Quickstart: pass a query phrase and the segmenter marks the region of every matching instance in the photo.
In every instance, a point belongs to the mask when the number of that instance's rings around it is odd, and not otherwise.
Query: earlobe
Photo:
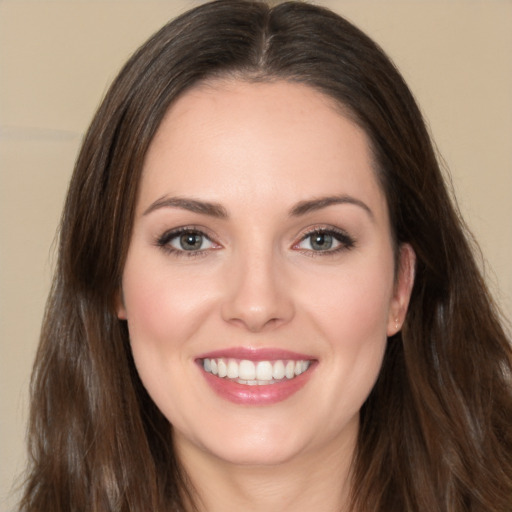
[[[415,270],[416,256],[412,247],[408,244],[404,244],[400,246],[399,260],[394,293],[390,308],[388,321],[387,336],[391,336],[399,332],[405,319],[415,279]]]
[[[118,319],[123,320],[127,320],[127,316],[126,309],[124,305],[124,301],[123,297],[122,290],[120,290],[116,293],[115,302],[115,308]]]

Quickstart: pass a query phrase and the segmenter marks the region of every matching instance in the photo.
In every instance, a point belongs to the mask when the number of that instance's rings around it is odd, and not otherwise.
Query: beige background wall
[[[54,1],[0,0],[0,401],[0,511],[12,510],[14,497],[8,496],[15,477],[24,467],[23,437],[27,412],[27,385],[53,262],[53,241],[64,194],[81,137],[104,91],[125,59],[142,41],[172,16],[199,2],[188,0],[150,1],[146,0]],[[328,0],[319,2],[338,10],[365,30],[385,48],[405,75],[429,122],[439,149],[452,173],[461,209],[483,248],[490,282],[509,319],[512,315],[512,4],[510,0],[360,0],[356,1]]]

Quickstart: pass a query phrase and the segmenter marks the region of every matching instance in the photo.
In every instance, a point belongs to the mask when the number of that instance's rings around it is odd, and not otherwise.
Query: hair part
[[[507,512],[512,502],[512,432],[511,349],[475,261],[460,219],[447,192],[422,115],[400,74],[378,46],[353,25],[328,10],[303,3],[287,2],[274,7],[249,1],[221,0],[194,8],[164,27],[135,53],[112,84],[85,137],[71,181],[61,223],[58,265],[47,307],[31,385],[32,400],[29,438],[32,463],[21,508],[25,512],[182,510],[194,502],[194,492],[173,451],[172,428],[146,393],[134,367],[126,324],[115,313],[145,155],[165,113],[177,98],[195,85],[225,78],[255,81],[283,80],[303,83],[334,99],[342,112],[364,129],[372,146],[376,172],[387,199],[396,247],[408,242],[417,255],[415,283],[403,331],[390,338],[379,379],[362,410],[357,452],[353,465],[353,509],[360,511],[466,511]]]

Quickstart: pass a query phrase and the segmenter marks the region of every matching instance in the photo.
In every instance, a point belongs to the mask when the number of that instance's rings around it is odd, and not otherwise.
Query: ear
[[[121,289],[120,288],[116,294],[115,301],[115,308],[118,319],[123,320],[127,320],[127,314],[126,309],[124,303],[123,293]]]
[[[408,244],[402,244],[399,249],[399,257],[397,273],[394,292],[390,306],[387,331],[387,337],[391,336],[399,332],[405,319],[413,286],[415,277],[415,270],[416,256],[412,247]]]

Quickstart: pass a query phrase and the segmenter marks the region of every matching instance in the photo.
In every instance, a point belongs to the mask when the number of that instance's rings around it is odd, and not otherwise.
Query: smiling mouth
[[[313,361],[309,360],[284,360],[286,359],[273,360],[253,361],[244,359],[240,360],[228,358],[204,358],[202,361],[202,366],[205,372],[211,374],[220,378],[230,380],[239,384],[243,384],[251,386],[269,385],[292,380],[307,371]]]

